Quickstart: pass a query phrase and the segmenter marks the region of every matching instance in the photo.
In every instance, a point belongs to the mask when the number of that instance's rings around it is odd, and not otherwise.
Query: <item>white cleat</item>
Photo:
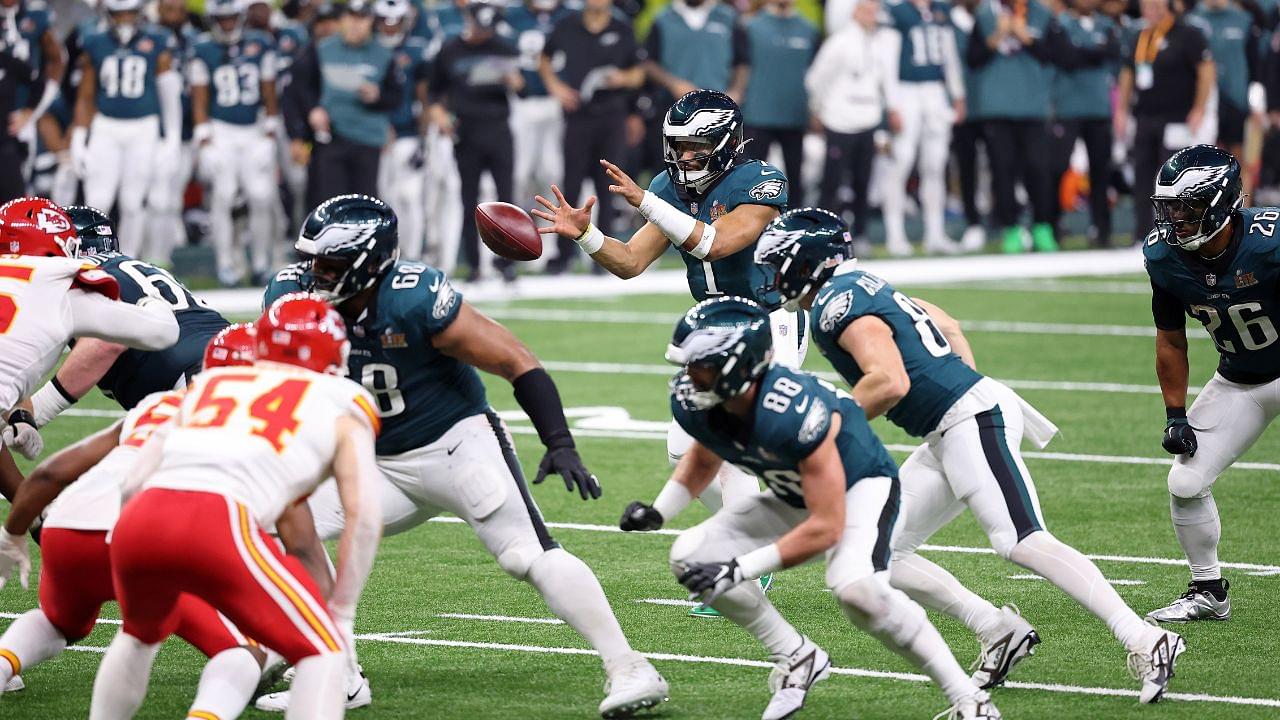
[[[638,711],[653,707],[668,699],[669,688],[667,683],[648,660],[636,653],[633,658],[616,665],[609,674],[605,684],[606,697],[599,706],[599,712],[603,718],[620,718],[629,717]]]
[[[1192,582],[1185,593],[1168,606],[1154,610],[1147,614],[1146,619],[1164,623],[1182,623],[1202,620],[1223,621],[1230,619],[1231,610],[1230,597],[1224,594],[1221,600],[1216,599],[1209,590],[1203,589]],[[1221,586],[1224,592],[1229,589],[1229,583],[1224,579]]]
[[[21,675],[12,677],[0,691],[0,694],[17,692],[24,690],[26,686]]]
[[[967,227],[961,238],[960,244],[961,248],[964,252],[981,252],[985,247],[987,237],[985,228],[980,225],[972,225]]]
[[[910,243],[905,240],[898,239],[894,241],[886,241],[886,248],[888,252],[892,257],[899,258],[911,257],[914,251]]]
[[[1013,605],[1007,605],[1001,608],[1001,622],[993,640],[989,642],[984,641],[980,654],[971,667],[974,671],[971,677],[980,688],[985,690],[1002,684],[1016,665],[1035,652],[1035,648],[1041,641],[1034,627],[1020,615],[1018,608]]]
[[[768,684],[773,695],[762,716],[762,720],[782,720],[792,717],[802,709],[808,692],[813,685],[829,676],[831,664],[828,653],[803,635],[801,645],[787,656],[774,656],[776,663],[770,674]]]
[[[344,706],[346,710],[350,710],[371,705],[372,701],[371,688],[367,679],[362,672],[348,678],[348,684]],[[255,706],[259,711],[284,713],[290,704],[290,691],[284,691],[261,696],[255,701]],[[286,676],[292,681],[292,668],[286,672]]]
[[[1128,657],[1128,666],[1130,674],[1136,679],[1141,681],[1140,702],[1146,704],[1158,702],[1164,694],[1170,681],[1175,676],[1175,667],[1178,656],[1186,650],[1186,644],[1182,637],[1174,632],[1161,630],[1148,651],[1130,653]]]
[[[941,255],[956,255],[962,252],[961,246],[954,241],[944,236],[939,238],[929,239],[924,242],[923,249],[926,254]]]
[[[932,720],[995,720],[999,720],[1003,717],[991,700],[990,696],[984,689],[968,697],[964,698],[950,708],[935,716]]]

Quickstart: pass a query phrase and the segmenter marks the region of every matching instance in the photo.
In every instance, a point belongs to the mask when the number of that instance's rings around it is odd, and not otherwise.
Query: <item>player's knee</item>
[[[535,561],[544,554],[543,548],[535,542],[528,542],[520,541],[510,545],[497,554],[497,561],[500,567],[511,576],[519,580],[525,580],[528,576],[529,572]]]
[[[1183,463],[1175,463],[1168,476],[1168,489],[1171,495],[1179,498],[1188,499],[1199,497],[1209,489],[1212,484],[1213,478],[1207,478],[1199,471]]]
[[[683,573],[687,563],[693,560],[695,555],[705,542],[705,531],[698,525],[681,533],[672,545],[669,555],[669,563],[672,571],[677,577]]]
[[[872,576],[847,584],[836,590],[836,595],[849,619],[874,637],[901,646],[909,644],[915,637],[927,619],[922,608],[910,600],[901,591],[891,588],[880,576]]]
[[[1009,528],[995,531],[989,534],[989,541],[991,546],[998,556],[1006,560],[1010,560],[1013,553],[1020,541],[1016,530]]]

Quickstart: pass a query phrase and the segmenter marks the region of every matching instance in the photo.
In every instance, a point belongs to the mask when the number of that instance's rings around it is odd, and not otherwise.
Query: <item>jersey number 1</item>
[[[284,450],[283,436],[295,433],[299,424],[296,414],[299,405],[312,381],[301,379],[288,379],[253,399],[248,405],[247,414],[253,420],[260,421],[262,425],[251,430],[252,434],[267,440],[278,453]],[[222,383],[253,382],[259,378],[254,374],[228,374],[212,378],[206,385],[193,410],[193,418],[187,427],[221,427],[226,425],[231,415],[244,404],[239,398],[217,395],[217,390]]]

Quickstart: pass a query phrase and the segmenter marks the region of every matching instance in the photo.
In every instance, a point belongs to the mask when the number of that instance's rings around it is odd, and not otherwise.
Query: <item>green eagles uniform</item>
[[[836,443],[844,467],[846,488],[866,477],[897,477],[897,468],[884,446],[871,430],[860,407],[848,394],[807,373],[773,364],[762,376],[754,414],[745,422],[728,414],[719,406],[703,411],[686,410],[673,396],[671,406],[674,419],[692,437],[723,459],[760,478],[779,499],[796,508],[806,508],[797,465],[821,445],[830,431],[832,413],[842,416]]]
[[[1261,384],[1280,378],[1280,345],[1277,330],[1280,318],[1280,240],[1277,236],[1280,208],[1242,208],[1233,216],[1231,245],[1215,261],[1206,261],[1195,253],[1181,250],[1159,240],[1155,232],[1149,235],[1143,247],[1146,267],[1153,290],[1152,308],[1156,326],[1163,330],[1185,329],[1187,315],[1200,320],[1214,341],[1220,354],[1219,373],[1229,381],[1242,384]]]
[[[383,426],[375,445],[379,456],[394,455],[430,445],[461,420],[488,411],[489,407],[480,377],[474,368],[433,348],[431,338],[446,329],[457,318],[463,297],[452,288],[444,273],[419,262],[398,261],[380,283],[363,315],[348,328],[351,345],[347,374],[374,394]],[[281,269],[269,284],[264,295],[264,307],[285,294],[302,290],[303,265],[296,263]]]
[[[834,276],[817,294],[811,313],[814,338],[821,352],[846,381],[854,386],[864,374],[851,355],[839,346],[840,335],[858,318],[869,315],[878,317],[890,326],[910,381],[910,390],[887,414],[888,419],[914,436],[921,437],[934,430],[948,409],[983,377],[953,352],[947,340],[931,321],[927,313],[909,298],[876,276],[857,270]]]
[[[101,391],[127,409],[131,409],[150,393],[171,390],[179,385],[181,380],[200,371],[208,341],[229,324],[219,313],[197,298],[168,272],[149,263],[118,253],[102,253],[85,257],[117,280],[122,301],[135,304],[145,296],[160,299],[172,307],[179,326],[179,338],[173,346],[159,351],[128,349],[120,355],[97,384]]]
[[[709,224],[743,204],[771,205],[781,211],[787,208],[789,183],[781,170],[759,160],[738,161],[701,197],[690,196],[676,186],[666,172],[656,174],[648,190],[678,209],[686,211],[695,218]],[[761,298],[758,291],[765,274],[754,262],[755,242],[730,256],[711,262],[700,260],[681,250],[691,294],[698,301],[721,295],[735,295],[752,299],[769,308],[779,305],[777,297]]]
[[[890,26],[902,35],[898,78],[904,82],[940,82],[945,80],[945,64],[944,51],[947,35],[953,32],[950,20],[950,8],[948,3],[932,0],[923,12],[912,0],[890,0],[886,9]]]

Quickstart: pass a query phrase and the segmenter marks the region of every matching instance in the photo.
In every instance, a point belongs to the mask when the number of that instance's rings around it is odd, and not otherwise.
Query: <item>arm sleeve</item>
[[[944,77],[950,97],[953,101],[963,99],[965,95],[963,69],[956,44],[954,31],[948,31],[943,41],[944,69]]]
[[[188,83],[192,86],[206,86],[210,84],[210,75],[208,67],[202,58],[198,56],[193,56],[190,60],[187,66],[187,77]]]
[[[1186,317],[1181,303],[1175,295],[1156,284],[1153,279],[1151,283],[1152,291],[1152,312],[1155,326],[1159,329],[1167,331],[1185,329],[1186,325]]]
[[[426,337],[430,338],[446,330],[456,319],[462,307],[463,295],[453,288],[444,273],[437,271],[433,277],[430,272],[422,274],[420,282],[438,286],[433,294],[426,294],[422,303],[422,311],[417,314],[425,318],[424,327]],[[425,307],[428,301],[431,307]]]
[[[735,66],[750,64],[751,57],[748,37],[742,22],[736,22],[733,27],[732,34],[732,60],[731,64]]]
[[[137,305],[115,301],[95,292],[72,289],[66,294],[71,313],[72,336],[89,336],[144,350],[155,351],[166,349],[173,345],[179,337],[179,327],[170,306],[160,301]]]
[[[1056,20],[1051,18],[1045,25],[1039,38],[1026,47],[1027,52],[1042,63],[1069,69],[1073,60],[1073,47],[1067,38],[1061,26]]]
[[[273,81],[277,79],[278,71],[278,64],[277,57],[274,51],[269,49],[264,51],[261,63],[261,81]]]

